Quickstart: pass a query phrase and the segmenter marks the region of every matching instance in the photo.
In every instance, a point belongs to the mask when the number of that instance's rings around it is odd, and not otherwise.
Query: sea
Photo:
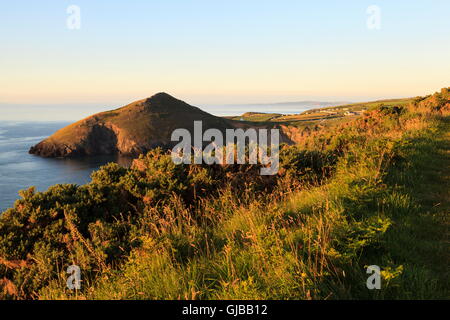
[[[34,145],[70,123],[66,122],[22,122],[0,121],[0,213],[14,205],[15,200],[19,198],[18,191],[34,186],[39,191],[44,191],[54,184],[63,184],[68,183],[81,185],[89,182],[91,173],[96,170],[101,166],[110,162],[115,162],[128,167],[133,159],[116,156],[102,156],[67,159],[42,158],[28,153],[30,147]]]

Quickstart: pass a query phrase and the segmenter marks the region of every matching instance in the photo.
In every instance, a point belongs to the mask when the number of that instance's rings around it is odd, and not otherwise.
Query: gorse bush
[[[441,259],[443,242],[438,239],[416,238],[410,223],[420,224],[421,232],[442,223],[442,215],[429,208],[416,193],[416,184],[429,176],[413,177],[438,151],[435,135],[446,131],[449,104],[448,89],[436,95],[417,99],[408,107],[381,106],[354,120],[305,139],[308,147],[282,145],[280,152],[280,169],[277,176],[260,176],[260,165],[175,165],[167,152],[157,148],[136,160],[130,170],[111,163],[93,173],[91,182],[85,185],[56,185],[43,192],[36,192],[34,188],[22,191],[14,207],[4,212],[0,219],[0,283],[2,298],[27,299],[35,298],[54,299],[86,298],[91,299],[326,299],[349,298],[429,298],[445,296],[445,272],[434,272],[429,263],[418,258],[405,248],[420,241],[419,250],[432,247],[428,254],[432,262]],[[382,266],[383,290],[369,291],[365,285],[365,266],[373,264]],[[74,264],[82,269],[82,290],[72,291],[66,287],[67,267]],[[432,163],[439,167],[437,155]]]

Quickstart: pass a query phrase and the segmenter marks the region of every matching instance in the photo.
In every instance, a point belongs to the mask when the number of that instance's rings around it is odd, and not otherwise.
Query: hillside
[[[222,130],[234,127],[231,121],[214,116],[173,97],[165,93],[159,93],[149,98],[137,101],[118,109],[97,114],[77,122],[62,129],[30,149],[30,153],[46,157],[60,157],[119,153],[127,155],[138,155],[157,147],[171,147],[170,139],[172,131],[178,128],[184,128],[193,133],[194,120],[202,120],[204,129],[215,128]]]
[[[64,157],[118,154],[137,156],[157,147],[170,148],[174,143],[170,141],[171,132],[178,128],[184,128],[193,133],[193,124],[195,120],[201,120],[203,124],[203,130],[210,128],[216,128],[224,132],[228,128],[279,128],[281,133],[281,142],[291,144],[299,144],[307,137],[317,134],[320,130],[330,128],[349,121],[374,107],[386,104],[403,105],[413,100],[409,99],[386,100],[310,110],[299,114],[285,115],[277,113],[268,113],[248,112],[239,117],[217,117],[212,115],[173,97],[165,93],[159,93],[149,98],[137,101],[115,110],[99,113],[70,125],[58,131],[48,138],[30,148],[30,153],[45,157]]]
[[[302,125],[302,123],[311,121],[322,122],[326,120],[333,120],[345,118],[351,116],[361,115],[365,111],[373,109],[382,106],[403,106],[415,101],[411,98],[407,98],[403,99],[390,99],[349,104],[343,104],[311,109],[300,113],[294,114],[267,113],[257,112],[246,112],[240,116],[226,117],[233,120],[257,122],[259,121],[264,122],[268,121],[273,122],[279,122],[290,125]]]
[[[450,164],[450,87],[432,95],[415,98],[406,104],[378,105],[357,116],[303,137],[298,145],[283,146],[280,152],[280,170],[276,176],[260,176],[259,165],[175,165],[166,151],[157,148],[140,157],[132,168],[126,169],[116,164],[108,164],[93,174],[91,182],[85,185],[56,185],[42,193],[32,188],[22,191],[14,207],[0,215],[0,298],[11,299],[333,299],[448,299],[450,278],[448,252]],[[66,288],[67,267],[74,264],[81,268],[82,286],[77,292]],[[366,286],[368,265],[378,265],[381,270],[381,290],[369,290]]]

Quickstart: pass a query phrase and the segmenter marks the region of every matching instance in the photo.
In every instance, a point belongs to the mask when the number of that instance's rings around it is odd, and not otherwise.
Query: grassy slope
[[[380,100],[368,102],[360,103],[355,103],[346,105],[342,105],[335,107],[331,107],[334,109],[342,109],[349,108],[350,110],[354,110],[356,111],[361,110],[367,108],[373,108],[378,106],[381,104],[388,105],[392,105],[403,106],[408,104],[414,100],[413,98],[402,98],[400,99],[390,99]],[[331,108],[324,108],[326,110]]]
[[[299,192],[265,203],[242,200],[243,205],[238,204],[226,193],[214,203],[217,224],[211,231],[178,219],[164,231],[167,235],[158,240],[148,238],[142,249],[134,253],[121,271],[115,271],[95,284],[87,298],[106,299],[169,299],[190,298],[213,299],[348,299],[397,298],[416,299],[449,298],[448,250],[449,210],[449,117],[429,121],[426,126],[411,129],[400,139],[381,140],[382,148],[378,143],[365,145],[364,151],[355,149],[353,155],[340,163],[335,176],[324,185]],[[383,290],[368,291],[365,286],[366,277],[365,266],[374,264],[382,266]],[[180,263],[174,241],[187,242],[197,253]],[[49,288],[43,292],[42,298],[68,297],[58,289]],[[398,159],[386,160],[395,154]]]
[[[276,124],[283,125],[289,127],[294,127],[303,130],[309,128],[313,128],[318,125],[327,130],[345,123],[349,123],[360,115],[354,115],[346,116],[345,112],[349,111],[358,113],[363,112],[366,110],[372,110],[382,105],[391,106],[406,106],[414,100],[410,98],[405,98],[403,99],[390,99],[342,105],[317,109],[313,109],[297,114],[284,115],[275,113],[269,113],[247,112],[240,116],[226,118],[244,123],[251,126],[255,123],[258,123],[269,126]],[[322,111],[327,111],[331,113],[320,112]]]
[[[232,117],[227,117],[234,120],[253,121],[257,122],[261,121],[265,122],[269,121],[276,122],[284,122],[287,124],[294,124],[299,121],[319,121],[323,119],[333,119],[337,117],[343,117],[346,110],[347,111],[355,111],[370,110],[381,105],[390,105],[403,106],[408,104],[414,100],[411,98],[406,98],[402,99],[390,99],[356,103],[331,107],[326,107],[318,109],[313,109],[297,114],[285,115],[274,113],[269,113],[247,112],[240,116]],[[333,111],[337,112],[337,115],[328,115],[319,111]]]
[[[397,261],[405,264],[405,273],[402,278],[406,288],[400,293],[403,298],[431,298],[450,299],[450,276],[449,271],[450,259],[448,242],[449,238],[450,222],[449,218],[450,206],[450,117],[445,117],[432,128],[424,134],[411,137],[409,145],[405,146],[403,151],[410,161],[410,165],[405,167],[403,171],[393,171],[387,181],[392,187],[392,201],[396,206],[392,213],[395,226],[387,236],[386,241],[388,250]]]

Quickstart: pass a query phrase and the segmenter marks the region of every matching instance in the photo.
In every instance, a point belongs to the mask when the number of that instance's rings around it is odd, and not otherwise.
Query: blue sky
[[[315,1],[214,0],[86,1],[32,1],[16,0],[0,2],[0,71],[0,108],[11,104],[119,105],[164,91],[196,105],[290,101],[311,99],[322,100],[359,100],[420,95],[432,92],[449,85],[450,63],[450,0],[406,0],[386,1],[377,0]],[[81,10],[81,30],[69,30],[66,26],[68,5],[77,5]],[[371,30],[365,25],[369,15],[365,12],[370,5],[377,5],[381,10],[381,30]]]

